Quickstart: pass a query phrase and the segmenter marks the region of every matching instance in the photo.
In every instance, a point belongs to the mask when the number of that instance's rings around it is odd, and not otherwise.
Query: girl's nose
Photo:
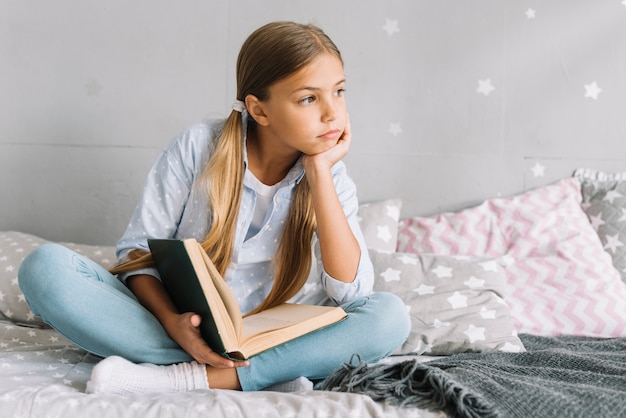
[[[322,119],[324,121],[332,121],[336,119],[337,111],[337,106],[331,101],[326,101],[323,108]]]

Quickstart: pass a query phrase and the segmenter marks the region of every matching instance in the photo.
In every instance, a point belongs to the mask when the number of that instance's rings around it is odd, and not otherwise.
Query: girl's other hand
[[[249,361],[243,362],[235,362],[225,358],[213,351],[206,343],[200,334],[199,326],[201,322],[201,316],[194,313],[185,313],[177,316],[174,322],[168,326],[168,332],[173,339],[189,354],[193,357],[196,362],[209,365],[216,368],[224,368],[243,367],[249,365]]]

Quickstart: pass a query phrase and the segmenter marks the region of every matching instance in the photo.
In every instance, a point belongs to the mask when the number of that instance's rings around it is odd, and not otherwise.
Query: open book
[[[200,244],[194,239],[177,240],[173,239],[151,239],[147,241],[155,264],[167,291],[180,313],[191,312],[199,314],[202,318],[200,329],[201,334],[211,349],[225,357],[237,361],[242,361],[261,352],[316,330],[340,321],[346,317],[346,313],[339,307],[307,305],[286,303],[253,315],[243,318],[235,297]]]

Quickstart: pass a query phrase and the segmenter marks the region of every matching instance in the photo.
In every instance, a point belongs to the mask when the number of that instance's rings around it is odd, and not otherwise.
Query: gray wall
[[[122,233],[142,187],[145,174],[159,151],[180,129],[205,117],[224,116],[234,97],[234,63],[240,44],[253,29],[268,21],[284,19],[318,23],[332,36],[344,54],[354,141],[347,163],[364,202],[393,197],[404,198],[403,216],[422,215],[469,206],[489,197],[514,194],[570,175],[575,168],[586,167],[609,171],[626,171],[626,4],[618,0],[544,0],[540,2],[488,0],[396,0],[386,1],[340,0],[294,1],[122,0],[0,0],[0,230],[21,230],[53,240],[71,240],[86,243],[113,244]],[[594,81],[601,91],[595,96],[587,92]],[[493,90],[478,88],[489,80]]]

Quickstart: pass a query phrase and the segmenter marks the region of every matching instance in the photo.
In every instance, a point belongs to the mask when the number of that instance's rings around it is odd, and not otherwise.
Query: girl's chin
[[[311,152],[309,155],[312,155],[322,153],[329,150],[335,146],[337,145],[338,140],[335,140],[331,141],[326,141],[322,144],[318,144],[316,147],[312,147]]]
[[[302,154],[305,155],[311,156],[320,154],[326,151],[331,148],[325,148],[327,149],[323,149],[307,150],[305,153],[303,150]]]

